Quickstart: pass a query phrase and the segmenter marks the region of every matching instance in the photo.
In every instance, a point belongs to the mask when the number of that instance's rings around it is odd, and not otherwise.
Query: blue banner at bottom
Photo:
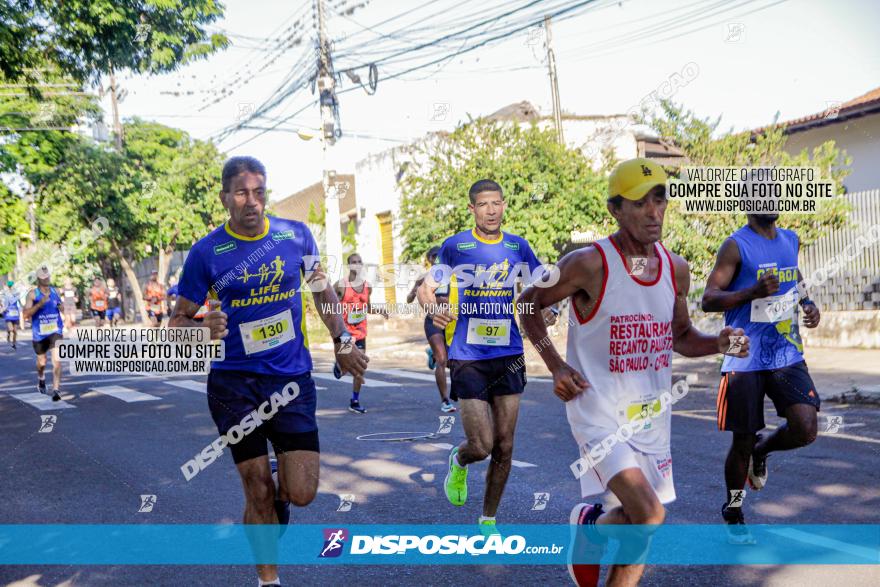
[[[795,564],[880,565],[880,525],[755,525],[739,528],[734,536],[726,525],[600,526],[536,525],[499,525],[500,535],[483,536],[475,526],[449,525],[289,525],[279,538],[279,526],[211,525],[0,525],[0,565],[231,565],[259,563],[289,565],[323,564],[484,565],[501,564],[552,565],[574,563],[674,565],[781,565]]]

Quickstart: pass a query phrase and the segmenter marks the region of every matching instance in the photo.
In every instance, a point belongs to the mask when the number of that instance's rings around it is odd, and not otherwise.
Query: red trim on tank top
[[[571,306],[580,325],[588,323],[596,314],[603,299],[608,279],[609,273],[608,263],[603,250],[599,244],[594,242],[594,246],[599,252],[603,261],[603,278],[602,285],[599,296],[594,306],[589,315],[585,318],[581,317],[574,302],[574,298],[572,295]]]
[[[660,258],[659,251],[657,248],[657,243],[654,243],[654,249],[655,255],[660,261],[657,274],[654,280],[650,282],[643,281],[638,278],[627,271],[627,273],[637,284],[644,286],[652,286],[658,283],[662,275],[662,259]],[[608,239],[620,255],[624,268],[627,269],[626,259],[621,250],[611,237],[608,237]]]
[[[666,255],[669,262],[673,287],[676,297],[678,293],[677,281],[676,281],[674,265],[671,259],[671,255],[666,247],[660,243],[660,245]]]

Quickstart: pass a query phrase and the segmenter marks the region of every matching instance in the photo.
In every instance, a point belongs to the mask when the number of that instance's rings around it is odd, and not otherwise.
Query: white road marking
[[[37,392],[22,394],[9,394],[9,396],[17,399],[36,408],[41,411],[48,411],[60,409],[65,409],[76,408],[76,406],[68,403],[63,400],[53,402],[50,396]]]
[[[427,381],[434,383],[436,380],[434,374],[422,373],[399,369],[381,369],[377,370],[370,370],[369,373],[383,375],[385,374],[405,378]]]
[[[819,431],[818,436],[843,439],[875,444],[880,444],[880,439],[865,437],[843,433],[828,433]],[[717,418],[715,417],[697,414],[692,411],[673,411],[673,415],[702,420],[717,422]],[[772,430],[778,427],[774,425],[767,425],[766,428]]]
[[[450,450],[454,447],[453,446],[452,444],[444,443],[429,443],[429,446],[431,446],[439,448],[445,450]]]
[[[537,465],[521,461],[516,460],[512,460],[511,463],[514,466],[522,468],[526,468],[537,467]],[[451,450],[454,445],[446,443],[428,443],[428,445],[441,449],[446,450]]]
[[[109,383],[125,381],[138,381],[161,378],[161,375],[138,375],[140,376],[117,377],[113,377],[101,379],[76,380],[76,376],[64,377],[64,383],[65,387],[87,384],[100,383]],[[35,385],[26,385],[7,387],[0,385],[0,392],[6,392],[32,389]]]
[[[364,387],[400,387],[402,384],[391,382],[381,381],[368,378],[364,380]],[[325,373],[318,373],[312,372],[312,378],[336,381],[336,379],[333,374]],[[339,381],[351,384],[353,378],[349,375],[344,375]]]
[[[790,528],[784,528],[782,529],[769,529],[768,532],[790,539],[832,550],[848,553],[868,560],[874,563],[878,562],[878,552],[870,548],[855,545],[835,539],[824,537]]]
[[[94,391],[101,394],[110,396],[128,403],[148,401],[156,401],[162,399],[156,396],[140,392],[123,386],[111,385],[112,386],[92,387],[89,391]]]
[[[163,382],[169,385],[206,394],[206,382],[194,381],[196,380],[183,379],[185,380],[170,380]]]

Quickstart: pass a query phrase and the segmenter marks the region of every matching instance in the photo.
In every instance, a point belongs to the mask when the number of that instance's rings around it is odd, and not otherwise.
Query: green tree
[[[165,283],[171,254],[177,249],[189,246],[222,222],[225,214],[219,197],[223,157],[212,143],[195,140],[183,131],[152,122],[136,119],[125,125],[124,154],[139,172],[140,196],[136,208],[143,230],[140,240],[148,250],[158,255],[159,280]]]
[[[43,73],[44,86],[27,88],[14,84],[0,85],[0,171],[3,175],[3,181],[17,187],[13,193],[7,185],[0,186],[3,196],[0,200],[0,253],[4,270],[9,270],[15,257],[16,242],[30,242],[25,249],[31,249],[36,243],[31,242],[30,227],[26,219],[28,206],[58,167],[65,164],[64,152],[81,138],[70,130],[75,124],[100,119],[101,111],[95,96],[73,91],[80,86],[54,70],[46,69]]]
[[[784,127],[775,123],[753,136],[751,132],[719,133],[720,119],[701,118],[691,111],[668,101],[663,101],[658,112],[646,114],[643,121],[653,128],[663,140],[668,141],[683,149],[687,166],[811,166],[819,169],[823,177],[833,178],[842,194],[842,181],[847,174],[851,159],[831,141],[827,141],[808,152],[804,150],[796,154],[790,154],[784,150],[786,139]],[[718,250],[725,239],[747,221],[744,214],[685,214],[680,211],[678,202],[672,202],[667,210],[664,229],[664,243],[672,250],[688,260],[697,283],[703,282],[711,270]],[[803,245],[809,244],[830,230],[846,224],[849,207],[843,198],[835,198],[830,201],[820,203],[816,214],[784,214],[780,216],[779,225],[797,231]],[[674,176],[680,175],[680,168],[666,168]]]
[[[127,126],[128,141],[122,154],[82,138],[68,146],[64,154],[64,164],[57,167],[47,178],[38,198],[40,237],[61,244],[80,231],[92,227],[99,218],[106,218],[106,227],[97,238],[91,240],[82,247],[82,256],[94,260],[112,258],[117,261],[132,287],[137,308],[145,318],[141,287],[134,270],[135,262],[156,254],[160,257],[161,281],[166,279],[169,255],[179,248],[186,248],[219,224],[224,216],[218,197],[222,157],[213,144],[191,139],[186,133],[157,124],[135,121]]]
[[[80,82],[97,81],[101,73],[125,69],[146,73],[162,73],[172,71],[180,64],[203,57],[227,46],[228,40],[223,34],[207,32],[206,26],[223,16],[223,6],[215,0],[7,0],[0,9],[0,71],[6,79],[37,85],[40,68],[55,63],[66,74]]]
[[[0,274],[11,274],[14,270],[17,253],[16,248],[22,234],[29,233],[29,227],[26,221],[26,207],[23,199],[8,189],[6,185],[0,183]]]
[[[602,224],[607,214],[605,207],[606,180],[594,173],[580,152],[558,144],[553,130],[542,130],[533,124],[528,126],[477,119],[460,126],[448,136],[428,141],[412,147],[413,164],[408,167],[401,182],[403,196],[401,204],[402,234],[405,240],[403,255],[408,260],[417,260],[432,246],[453,234],[472,227],[474,222],[467,209],[469,188],[477,180],[486,178],[496,180],[504,190],[506,205],[503,230],[521,235],[529,241],[538,256],[547,261],[555,261],[571,239],[571,231],[590,229]]]

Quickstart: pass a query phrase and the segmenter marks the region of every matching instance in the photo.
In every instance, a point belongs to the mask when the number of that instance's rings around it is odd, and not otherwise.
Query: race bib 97
[[[470,318],[468,322],[467,341],[468,344],[477,344],[495,346],[509,346],[510,342],[510,319],[488,319]]]
[[[250,355],[277,347],[295,339],[291,309],[288,309],[276,315],[255,321],[239,324],[245,354]]]

